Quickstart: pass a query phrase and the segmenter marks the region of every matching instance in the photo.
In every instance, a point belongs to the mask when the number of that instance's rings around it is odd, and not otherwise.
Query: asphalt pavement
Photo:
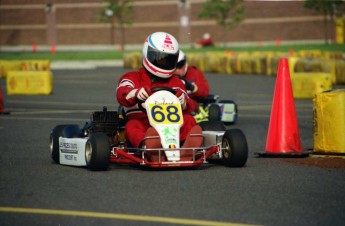
[[[260,75],[231,75],[206,73],[212,93],[220,95],[221,99],[234,100],[238,105],[239,110],[237,123],[226,128],[240,128],[246,136],[249,148],[249,158],[244,168],[230,168],[215,164],[207,164],[195,169],[149,170],[138,167],[112,164],[109,170],[104,172],[93,172],[81,167],[73,167],[54,164],[50,158],[49,145],[49,135],[52,128],[59,124],[77,124],[81,126],[88,120],[92,111],[99,110],[105,105],[111,110],[116,110],[118,105],[115,99],[116,84],[121,75],[130,70],[111,66],[92,66],[92,68],[60,68],[53,62],[54,89],[52,95],[6,95],[6,82],[1,79],[0,84],[4,94],[4,105],[11,115],[0,115],[0,226],[53,225],[80,225],[84,226],[99,225],[234,225],[241,226],[256,225],[279,226],[345,226],[345,169],[292,162],[285,158],[259,158],[254,153],[265,151],[265,146],[275,83],[275,77]],[[313,103],[311,99],[294,100],[302,148],[313,149]]]

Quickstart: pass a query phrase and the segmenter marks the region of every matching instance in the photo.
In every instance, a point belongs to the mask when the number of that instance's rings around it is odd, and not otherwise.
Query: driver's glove
[[[145,101],[150,95],[149,96],[149,91],[145,89],[147,88],[143,87],[139,89],[138,89],[135,94],[136,98],[142,101]]]
[[[195,88],[195,83],[192,83],[186,80],[183,76],[179,76],[180,80],[184,83],[186,90],[192,92],[192,94]]]
[[[176,95],[178,98],[180,102],[182,109],[185,109],[187,104],[186,95],[183,91],[179,90],[176,92]]]
[[[144,101],[150,96],[150,89],[147,87],[141,87],[143,88],[135,89],[132,90],[127,94],[126,99],[130,102],[134,102],[132,103],[138,102],[135,100]]]
[[[186,81],[185,86],[187,91],[189,91],[193,93],[193,92],[195,88],[195,83],[193,83]]]
[[[195,83],[194,81],[191,85],[192,85],[191,93],[196,93],[198,91],[198,87]]]

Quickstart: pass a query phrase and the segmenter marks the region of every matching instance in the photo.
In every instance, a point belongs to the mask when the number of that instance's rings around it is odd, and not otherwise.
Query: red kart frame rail
[[[162,148],[146,149],[134,149],[138,151],[135,153],[129,153],[122,148],[116,147],[113,148],[110,161],[113,163],[126,164],[137,164],[149,166],[153,168],[159,168],[182,167],[192,167],[200,165],[204,163],[207,163],[206,159],[208,159],[211,155],[220,152],[218,144],[213,146],[197,148],[186,148],[166,149]],[[164,161],[162,156],[163,156],[162,151],[183,151],[185,155],[187,152],[191,152],[189,156],[193,159],[189,161]],[[158,152],[158,161],[148,161],[147,157],[150,152]]]

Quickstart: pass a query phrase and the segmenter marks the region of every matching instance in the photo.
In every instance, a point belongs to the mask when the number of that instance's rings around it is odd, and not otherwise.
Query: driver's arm
[[[125,74],[119,81],[118,86],[116,92],[116,96],[118,103],[126,107],[131,107],[138,103],[138,101],[144,101],[148,98],[151,93],[150,92],[150,88],[145,86],[140,86],[136,81],[135,77],[131,79],[131,74]]]
[[[192,67],[191,67],[188,72],[189,72],[191,77],[194,82],[192,83],[195,87],[192,92],[196,97],[203,98],[207,97],[209,94],[209,85],[207,80],[201,71],[196,68]]]
[[[198,107],[194,104],[198,104],[190,98],[187,94],[187,92],[185,86],[182,82],[181,80],[176,77],[175,77],[171,79],[173,79],[175,80],[174,83],[174,85],[180,89],[181,91],[176,93],[176,95],[179,99],[183,99],[179,96],[182,95],[184,95],[184,100],[185,102],[182,107],[183,107],[183,112],[186,113],[192,113],[195,108]],[[177,80],[174,79],[176,78]]]

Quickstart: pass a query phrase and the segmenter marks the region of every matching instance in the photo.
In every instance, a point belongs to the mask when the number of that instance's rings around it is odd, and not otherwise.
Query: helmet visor
[[[148,47],[147,54],[147,58],[149,62],[150,62],[155,66],[161,69],[166,70],[172,70],[176,68],[178,57],[179,52],[175,53],[176,54],[161,52],[149,46]]]
[[[177,63],[177,68],[179,69],[183,67],[184,67],[185,63],[186,65],[186,60],[185,59],[180,61]]]

